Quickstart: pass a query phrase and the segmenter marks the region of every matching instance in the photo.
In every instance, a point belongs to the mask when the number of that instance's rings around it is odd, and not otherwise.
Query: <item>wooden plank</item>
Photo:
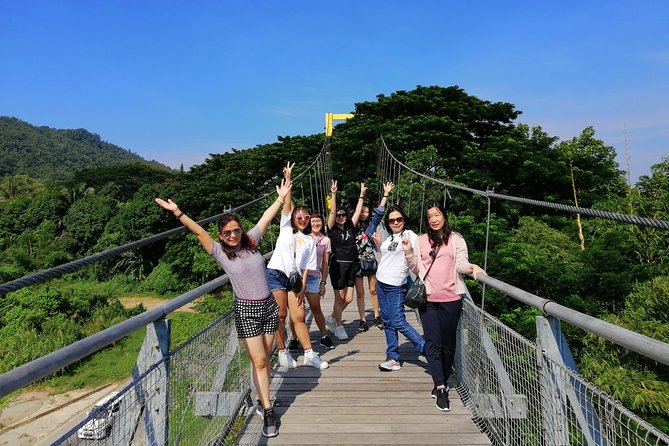
[[[372,316],[368,313],[369,332],[358,334],[356,330],[358,326],[356,303],[351,303],[344,314],[345,326],[350,339],[340,342],[332,336],[336,349],[326,350],[318,345],[319,333],[313,320],[310,329],[313,347],[330,365],[330,369],[320,370],[303,366],[287,371],[275,366],[272,372],[271,394],[280,423],[278,437],[267,439],[260,435],[262,420],[257,415],[250,414],[237,440],[239,444],[393,444],[490,445],[488,438],[481,433],[455,390],[450,390],[451,412],[438,412],[430,395],[432,380],[426,369],[426,362],[409,342],[400,335],[402,369],[394,372],[380,372],[377,365],[385,360],[385,334],[371,325]],[[407,320],[417,328],[417,320],[413,312],[406,312]],[[324,312],[328,311],[332,302],[332,293],[323,302]],[[303,352],[292,356],[301,364]]]

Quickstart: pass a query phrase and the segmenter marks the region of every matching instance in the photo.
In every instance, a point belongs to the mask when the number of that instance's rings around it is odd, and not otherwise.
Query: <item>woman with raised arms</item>
[[[258,249],[258,245],[273,218],[284,203],[292,187],[291,180],[283,180],[280,187],[276,186],[277,198],[248,233],[243,230],[239,217],[229,213],[224,214],[218,221],[218,241],[214,241],[207,231],[181,211],[176,203],[171,200],[155,199],[157,204],[174,214],[176,218],[194,234],[207,253],[211,255],[225,271],[229,278],[235,295],[234,307],[235,325],[238,337],[242,340],[252,362],[252,375],[257,394],[263,409],[263,435],[270,438],[278,435],[276,417],[270,402],[270,359],[274,337],[278,324],[278,306],[270,291],[265,272],[265,260]]]

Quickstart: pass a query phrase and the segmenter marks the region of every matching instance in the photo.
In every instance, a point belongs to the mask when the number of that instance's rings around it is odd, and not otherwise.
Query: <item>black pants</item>
[[[428,365],[428,371],[432,377],[435,386],[446,385],[453,366],[456,344],[456,332],[462,309],[463,299],[450,302],[428,302],[426,306],[420,308],[419,312],[423,327],[426,344],[425,348]]]

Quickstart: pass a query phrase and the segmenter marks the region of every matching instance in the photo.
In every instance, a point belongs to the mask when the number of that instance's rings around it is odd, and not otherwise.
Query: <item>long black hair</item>
[[[362,209],[367,208],[369,216],[368,216],[367,220],[365,220],[359,219],[358,224],[362,232],[366,230],[370,223],[372,218],[372,212],[373,212],[372,208],[368,202],[363,202],[362,207]],[[362,218],[362,213],[361,216]]]
[[[442,244],[447,245],[450,234],[455,231],[448,221],[447,214],[442,204],[438,202],[431,202],[424,207],[424,219],[431,246],[436,247]],[[428,219],[428,211],[435,208],[444,216],[444,224],[443,231],[441,235],[430,227]]]
[[[222,228],[232,221],[237,222],[242,230],[240,245],[240,249],[255,252],[258,250],[257,246],[257,242],[251,239],[243,228],[243,226],[240,220],[236,215],[229,213],[225,213],[218,219],[218,232],[222,233]],[[228,245],[223,239],[219,239],[222,248],[227,257],[231,260],[237,258],[237,249]]]

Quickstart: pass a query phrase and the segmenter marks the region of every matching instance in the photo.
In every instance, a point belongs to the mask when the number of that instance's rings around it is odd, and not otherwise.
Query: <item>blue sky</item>
[[[523,1],[362,1],[358,2],[270,1],[65,1],[1,0],[0,9],[0,114],[55,128],[84,128],[119,146],[174,167],[201,164],[209,154],[274,142],[278,135],[306,135],[322,132],[325,112],[349,113],[357,102],[374,100],[377,95],[412,89],[417,85],[459,85],[468,93],[485,100],[510,102],[523,112],[517,122],[540,126],[548,133],[566,140],[576,136],[587,126],[593,125],[599,138],[616,148],[623,169],[625,129],[630,153],[632,182],[669,154],[669,1],[613,1],[563,2]]]

